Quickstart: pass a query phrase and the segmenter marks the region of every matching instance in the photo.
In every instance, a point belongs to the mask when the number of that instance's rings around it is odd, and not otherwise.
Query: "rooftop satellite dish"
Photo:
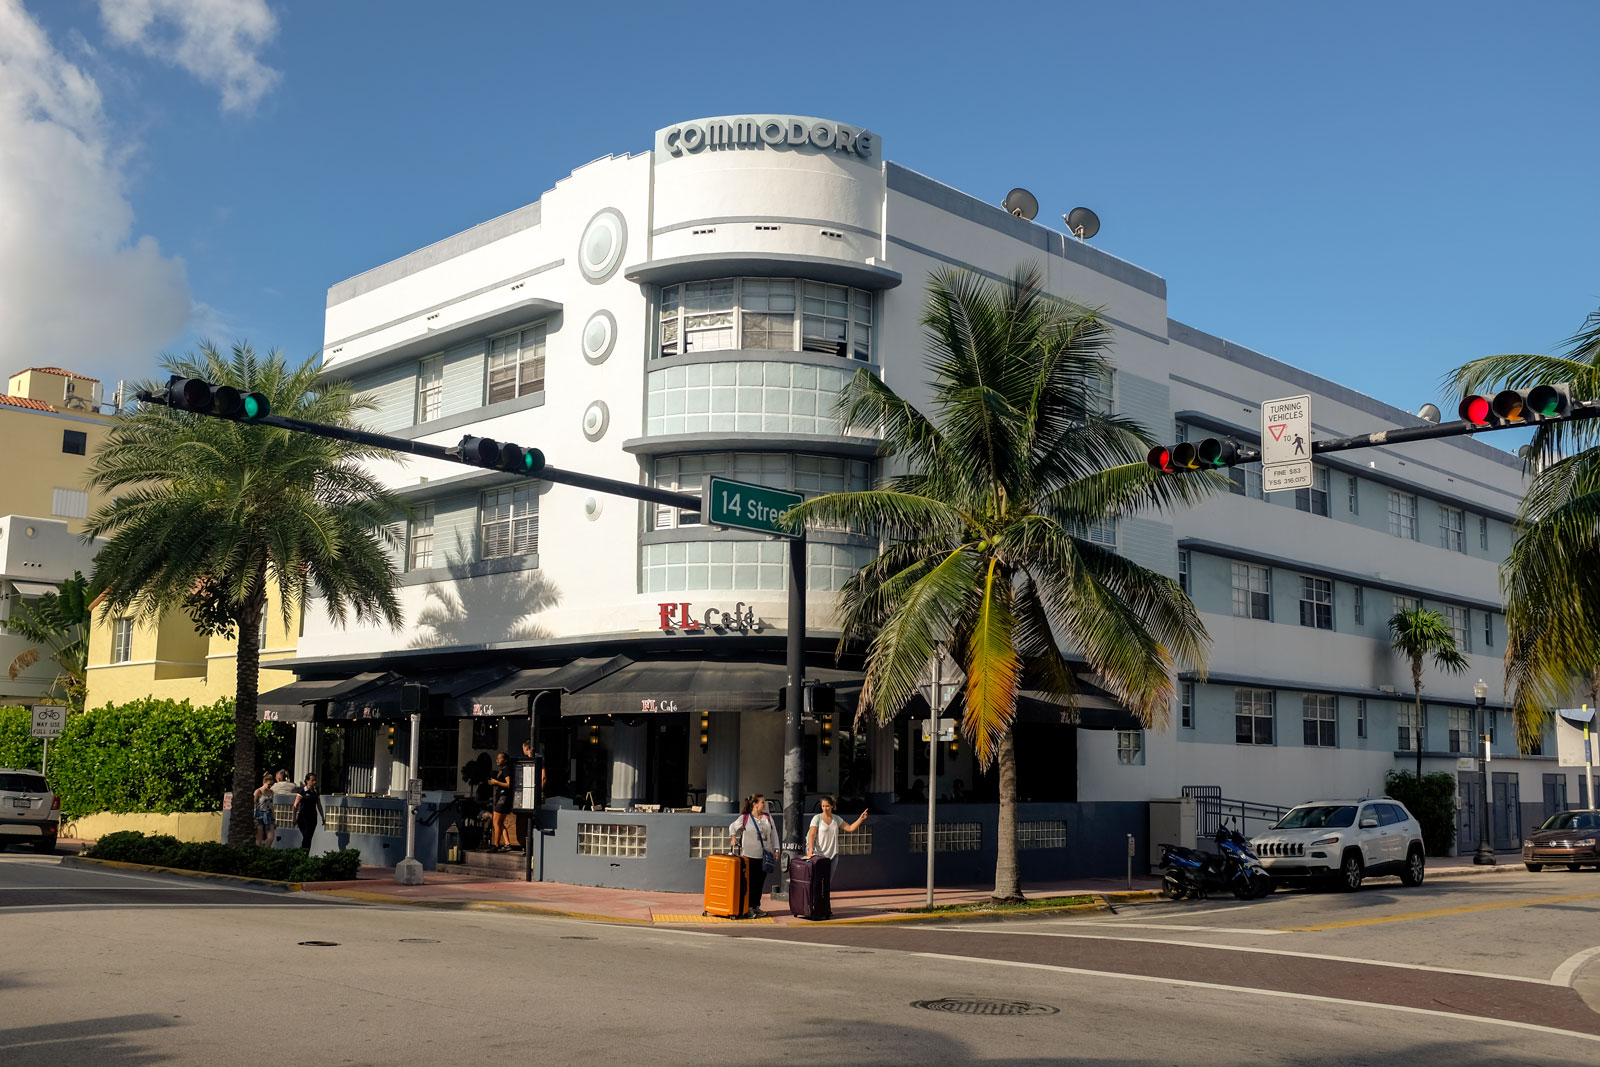
[[[1427,422],[1438,424],[1441,418],[1441,411],[1437,406],[1431,403],[1426,403],[1417,413],[1420,418]]]
[[[1036,197],[1025,189],[1015,187],[1006,196],[1003,202],[1004,209],[1013,215],[1030,221],[1036,217],[1039,207]]]
[[[1081,206],[1075,208],[1063,218],[1069,232],[1081,240],[1086,240],[1092,238],[1099,232],[1100,224],[1098,217],[1092,210]]]
[[[1535,458],[1536,452],[1531,444],[1525,444],[1518,448],[1516,454],[1520,458],[1526,462],[1531,461]]]

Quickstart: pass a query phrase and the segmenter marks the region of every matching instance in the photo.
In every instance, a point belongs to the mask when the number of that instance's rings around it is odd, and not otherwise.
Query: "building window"
[[[433,503],[426,503],[418,506],[409,525],[408,550],[408,570],[424,569],[433,567],[434,525],[435,512]]]
[[[1414,611],[1421,608],[1421,599],[1399,595],[1393,595],[1392,600],[1393,614]]]
[[[1179,550],[1178,555],[1178,581],[1181,591],[1188,595],[1190,590],[1189,581],[1189,572],[1190,558],[1188,550]]]
[[[1332,581],[1301,575],[1300,622],[1302,626],[1331,630],[1333,626],[1332,603]]]
[[[492,559],[537,553],[538,531],[537,499],[530,485],[488,491],[483,494],[481,508],[480,559]]]
[[[1229,468],[1229,474],[1232,484],[1230,488],[1232,493],[1252,499],[1260,500],[1264,499],[1260,469],[1253,465],[1245,467],[1236,466]]]
[[[1388,528],[1392,535],[1412,540],[1417,540],[1416,516],[1417,512],[1417,498],[1413,495],[1401,493],[1395,490],[1388,490]]]
[[[1304,745],[1308,747],[1337,747],[1337,697],[1332,695],[1308,694],[1303,697],[1303,719]]]
[[[1265,568],[1235,562],[1231,564],[1233,612],[1234,616],[1251,619],[1270,620],[1270,572]]]
[[[1419,748],[1421,740],[1417,708],[1408,705],[1397,708],[1397,749],[1401,751],[1414,751]]]
[[[646,433],[652,435],[704,432],[771,432],[840,435],[854,432],[841,424],[836,411],[838,396],[853,372],[849,365],[829,366],[761,361],[752,359],[684,365],[673,363],[647,374]]]
[[[1195,684],[1191,682],[1182,682],[1180,686],[1180,723],[1184,728],[1194,728],[1194,712]]]
[[[82,519],[87,516],[88,495],[86,491],[77,489],[55,488],[52,494],[52,516],[57,517]]]
[[[1103,415],[1111,415],[1114,411],[1114,373],[1108,371],[1097,375],[1088,383],[1090,395],[1089,406],[1096,413]]]
[[[1489,547],[1488,528],[1488,519],[1485,517],[1479,517],[1479,532],[1480,548],[1486,551]]]
[[[440,417],[442,400],[443,354],[421,360],[419,364],[416,421],[420,423],[431,421]]]
[[[265,649],[267,645],[268,617],[267,609],[264,605],[257,620],[258,632],[258,649]]]
[[[1274,745],[1274,691],[1265,689],[1235,689],[1236,720],[1236,744]]]
[[[1353,599],[1352,612],[1354,625],[1359,627],[1364,625],[1364,587],[1356,586],[1353,590]]]
[[[1367,702],[1365,698],[1356,698],[1356,729],[1358,738],[1367,738]]]
[[[769,486],[797,491],[809,498],[823,493],[864,491],[871,488],[872,470],[870,462],[840,457],[803,454],[738,452],[656,457],[652,464],[652,483],[654,487],[693,494],[699,494],[708,475],[718,475]],[[651,529],[664,529],[701,524],[700,513],[658,505],[652,512]]]
[[[489,341],[487,403],[491,404],[543,391],[545,383],[546,326],[542,323],[533,327],[493,338]]]
[[[1187,425],[1180,421],[1175,423],[1175,428],[1174,439],[1175,443],[1185,443],[1188,439],[1187,435],[1188,429]]]
[[[1449,752],[1454,753],[1470,753],[1474,751],[1473,739],[1474,731],[1473,719],[1474,713],[1472,709],[1449,709]]]
[[[1312,473],[1312,486],[1307,489],[1295,489],[1295,506],[1299,510],[1322,516],[1329,515],[1329,471],[1325,468],[1313,466]]]
[[[1144,761],[1143,756],[1143,731],[1117,731],[1117,753],[1118,763],[1122,765],[1142,765]]]
[[[1442,613],[1451,630],[1452,636],[1457,651],[1463,654],[1470,652],[1470,634],[1469,623],[1470,617],[1469,608],[1447,605],[1443,607]]]
[[[1493,613],[1489,612],[1484,612],[1484,643],[1486,648],[1490,648],[1494,647],[1493,627]]]
[[[1117,521],[1114,517],[1085,524],[1074,524],[1071,530],[1073,536],[1104,546],[1115,548],[1117,543]]]
[[[82,431],[66,430],[63,433],[62,453],[66,454],[79,455],[86,455],[87,433]]]
[[[1450,551],[1465,552],[1465,518],[1462,510],[1441,505],[1439,510],[1440,514],[1440,546]]]
[[[796,279],[726,278],[685,283],[664,287],[661,294],[659,355],[668,356],[682,353],[740,349],[821,352],[865,361],[871,358],[873,295],[863,290]]]
[[[131,650],[133,626],[133,620],[129,617],[119,617],[113,621],[111,663],[122,663],[129,662],[131,658]]]
[[[1358,480],[1356,476],[1352,475],[1347,477],[1348,507],[1349,514],[1359,514]]]

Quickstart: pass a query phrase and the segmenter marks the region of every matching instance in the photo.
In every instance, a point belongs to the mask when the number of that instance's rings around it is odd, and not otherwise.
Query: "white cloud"
[[[277,21],[264,0],[100,0],[101,18],[112,40],[187,71],[198,79],[221,89],[224,111],[249,110],[280,81],[280,72],[261,63],[256,53],[277,34]]]
[[[154,237],[136,235],[119,147],[108,132],[96,82],[58,52],[18,0],[0,0],[0,163],[0,374],[39,364],[60,365],[109,379],[145,377],[153,371],[153,356],[180,334],[191,315],[190,292],[183,260],[164,254]]]

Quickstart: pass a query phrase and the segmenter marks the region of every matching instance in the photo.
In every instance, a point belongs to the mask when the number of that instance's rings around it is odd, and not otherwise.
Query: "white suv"
[[[0,852],[11,843],[30,843],[36,851],[47,854],[55,850],[58,836],[60,813],[60,800],[50,790],[43,775],[37,771],[0,768]]]
[[[1278,884],[1301,880],[1334,879],[1344,890],[1355,891],[1367,876],[1397,875],[1405,886],[1421,885],[1425,874],[1425,848],[1419,824],[1399,801],[1385,797],[1376,799],[1315,801],[1294,807],[1272,827],[1252,839],[1252,845],[1266,870]]]

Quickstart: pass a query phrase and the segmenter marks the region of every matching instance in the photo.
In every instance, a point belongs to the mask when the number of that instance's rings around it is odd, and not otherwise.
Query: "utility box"
[[[1158,869],[1162,858],[1161,844],[1177,845],[1191,848],[1195,847],[1198,831],[1197,806],[1193,797],[1154,798],[1149,801],[1149,848],[1148,863],[1151,873]]]

